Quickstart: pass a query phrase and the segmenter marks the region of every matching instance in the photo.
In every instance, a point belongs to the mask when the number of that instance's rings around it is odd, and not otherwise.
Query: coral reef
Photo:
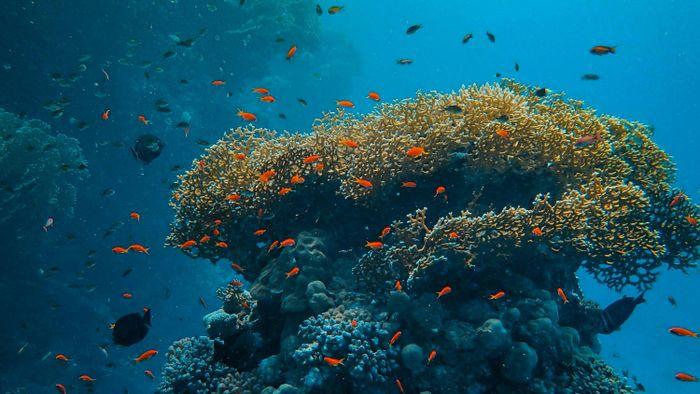
[[[652,286],[661,267],[686,270],[695,266],[700,236],[692,220],[700,214],[697,206],[671,186],[674,168],[667,155],[651,141],[651,131],[643,125],[597,113],[554,92],[539,98],[534,89],[506,80],[497,85],[470,86],[448,94],[422,93],[414,99],[381,105],[370,115],[354,116],[342,111],[323,115],[309,135],[285,134],[249,127],[234,130],[213,146],[182,176],[171,203],[177,213],[167,242],[192,257],[237,261],[237,271],[251,284],[248,291],[232,284],[218,292],[225,306],[205,318],[216,361],[264,386],[263,392],[346,393],[414,392],[451,393],[489,393],[630,392],[623,382],[597,356],[601,310],[585,298],[578,286],[577,269],[584,268],[613,290],[629,286],[644,290]]]
[[[17,223],[32,223],[36,226],[43,224],[47,216],[62,214],[72,215],[76,197],[76,185],[88,176],[88,168],[78,141],[63,134],[52,132],[49,125],[38,120],[26,120],[0,109],[0,164],[3,170],[0,179],[0,201],[4,207],[0,216],[0,227],[13,232],[26,227]]]

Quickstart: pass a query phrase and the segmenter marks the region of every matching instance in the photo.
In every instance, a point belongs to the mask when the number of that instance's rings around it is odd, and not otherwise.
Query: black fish
[[[502,122],[508,122],[509,118],[510,117],[506,114],[500,116],[495,118],[495,120]]]
[[[175,128],[189,128],[190,126],[190,124],[186,121],[182,121],[175,125]]]
[[[445,111],[449,113],[456,114],[462,113],[462,108],[456,105],[449,105],[444,108]]]
[[[602,311],[600,325],[600,332],[604,334],[608,334],[618,330],[623,323],[629,318],[637,305],[645,301],[643,293],[635,298],[626,296],[612,303]]]
[[[503,75],[502,74],[497,72],[496,74],[495,72],[495,77],[498,78],[499,78]]]
[[[545,97],[547,93],[547,89],[545,88],[541,88],[539,89],[538,89],[534,92],[535,96],[540,97]]]
[[[516,62],[514,66],[514,70],[518,73],[520,68],[518,63]]]
[[[402,65],[409,65],[413,63],[413,60],[403,58],[405,59],[401,59],[397,60],[397,64]]]
[[[173,165],[170,169],[170,171],[175,172],[180,170],[183,168],[179,165]]]
[[[197,145],[205,147],[208,146],[212,145],[211,144],[209,141],[202,139],[197,139],[195,142]]]
[[[275,39],[275,43],[281,43],[285,41],[286,40],[282,37],[279,37]]]
[[[318,16],[319,14],[319,16],[323,14],[323,11],[320,5],[318,4],[317,4],[315,9],[317,14]]]
[[[304,106],[307,106],[308,104],[306,100],[301,98],[297,98],[297,101]]]
[[[487,31],[486,34],[490,42],[495,43],[495,39],[496,41],[495,35]]]
[[[279,117],[280,119],[284,119],[286,120],[287,118],[285,114],[283,113],[279,113]]]
[[[164,113],[168,113],[172,112],[170,108],[168,107],[157,107],[157,111],[160,112]]]
[[[101,192],[101,196],[104,197],[108,197],[112,196],[117,192],[112,188],[107,188]]]
[[[671,305],[675,307],[676,305],[677,307],[677,302],[673,296],[668,296],[668,301]]]
[[[148,72],[144,72],[144,76],[146,79],[150,79],[150,73]]]
[[[184,79],[181,79],[178,81],[182,84],[187,84],[189,83],[188,80]]]
[[[121,276],[124,277],[125,277],[130,274],[133,270],[134,269],[130,267],[128,268],[123,272]]]
[[[583,80],[588,80],[592,81],[594,80],[598,80],[601,78],[596,74],[585,74],[580,78]]]
[[[112,332],[114,344],[129,346],[139,342],[145,338],[151,324],[151,312],[150,308],[144,308],[144,313],[134,313],[123,316],[118,319],[114,325]]]
[[[167,50],[163,55],[164,58],[168,58],[172,57],[176,55],[176,52],[172,50]]]
[[[463,45],[467,43],[473,38],[473,34],[471,33],[467,33],[469,34],[464,35],[461,41]]]
[[[410,26],[406,31],[406,34],[411,35],[409,34],[413,34],[419,30],[422,26],[423,25],[418,24]]]
[[[165,145],[158,137],[150,134],[144,134],[137,139],[134,145],[131,149],[132,155],[137,159],[147,164],[159,156]]]

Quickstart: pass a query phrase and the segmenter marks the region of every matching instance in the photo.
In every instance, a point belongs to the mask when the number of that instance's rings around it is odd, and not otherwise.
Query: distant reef
[[[0,212],[0,227],[4,234],[20,235],[25,231],[34,232],[44,224],[49,216],[72,215],[77,193],[76,186],[89,175],[87,163],[83,156],[78,140],[52,131],[49,125],[39,120],[27,120],[0,108],[0,188],[0,204],[3,208]]]
[[[203,318],[209,336],[180,339],[169,348],[159,391],[166,393],[514,393],[629,393],[633,391],[598,357],[602,308],[584,297],[575,274],[581,267],[611,289],[650,289],[662,268],[688,270],[699,255],[698,206],[673,186],[674,164],[652,140],[651,130],[642,124],[604,115],[558,93],[505,80],[498,84],[464,87],[454,93],[419,93],[416,98],[380,105],[370,114],[328,113],[314,123],[311,134],[282,134],[252,127],[234,129],[205,152],[180,179],[171,201],[176,214],[167,243],[192,257],[231,263],[231,283],[217,291],[223,307]]]

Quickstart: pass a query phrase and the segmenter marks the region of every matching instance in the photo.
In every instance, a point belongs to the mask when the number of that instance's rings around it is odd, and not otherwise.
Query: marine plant
[[[46,221],[47,216],[56,215],[72,215],[77,193],[77,184],[88,176],[88,168],[77,140],[60,133],[52,132],[49,125],[39,120],[26,120],[0,108],[0,165],[2,169],[0,177],[0,201],[3,207],[0,217],[0,228],[7,230],[7,234],[14,233],[18,234],[32,222],[37,229]]]
[[[194,257],[235,261],[238,272],[251,283],[250,293],[233,294],[256,302],[248,317],[223,338],[218,329],[211,337],[224,343],[212,357],[239,371],[255,371],[265,377],[266,392],[335,392],[383,392],[401,389],[458,392],[564,392],[564,387],[609,388],[616,392],[629,392],[622,381],[596,357],[599,309],[584,299],[575,272],[582,267],[611,289],[650,289],[663,266],[684,271],[694,266],[699,254],[698,206],[672,186],[674,167],[669,157],[653,142],[651,130],[642,124],[601,114],[559,94],[505,80],[499,84],[464,87],[452,93],[420,93],[413,99],[380,105],[364,117],[341,110],[323,115],[306,135],[275,132],[252,127],[234,129],[208,150],[181,179],[171,202],[176,214],[167,243]],[[255,362],[273,357],[276,374],[262,373]],[[368,370],[356,369],[357,361],[376,357],[378,364]],[[347,365],[331,365],[324,357],[347,360]],[[247,357],[229,357],[246,349]],[[173,390],[166,379],[161,388]]]

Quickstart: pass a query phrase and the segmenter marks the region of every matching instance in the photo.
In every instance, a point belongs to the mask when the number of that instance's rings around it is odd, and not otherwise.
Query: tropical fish
[[[97,380],[95,379],[90,376],[86,374],[83,374],[79,376],[79,380],[83,381],[84,382],[93,382]]]
[[[260,101],[268,103],[272,103],[276,101],[274,97],[270,95],[268,95],[260,97]]]
[[[288,279],[297,275],[300,271],[299,267],[294,266],[290,271],[289,271],[285,274],[287,279]]]
[[[369,189],[373,187],[373,185],[370,181],[360,178],[356,178],[355,181],[357,184],[365,188]]]
[[[600,332],[604,334],[609,334],[619,329],[624,322],[629,318],[637,305],[644,302],[644,292],[635,298],[626,296],[614,302],[605,308],[601,314],[600,327]]]
[[[207,305],[203,297],[200,296],[198,300],[200,304],[205,310],[208,309]]]
[[[531,232],[533,235],[538,237],[543,235],[543,233],[540,227],[534,227]]]
[[[129,250],[134,250],[140,253],[148,254],[149,248],[147,248],[144,246],[140,244],[133,244],[128,247]]]
[[[395,283],[394,288],[396,291],[400,292],[404,289],[403,288],[400,281],[398,279]]]
[[[229,194],[225,199],[228,201],[239,201],[241,198],[240,194],[236,193],[231,193],[233,194]]]
[[[320,5],[318,4],[317,3],[315,8],[317,15],[321,16],[323,13],[323,11]]]
[[[403,333],[399,330],[400,331],[396,331],[394,335],[391,338],[389,342],[390,347],[391,346],[399,339],[402,334]]]
[[[514,65],[514,70],[515,72],[519,72],[520,67],[518,63],[516,62]]]
[[[434,197],[436,197],[441,194],[444,194],[446,192],[446,188],[443,186],[438,186],[435,191]]]
[[[372,241],[374,242],[367,241],[365,247],[375,250],[377,249],[381,249],[384,245],[382,242],[378,241]]]
[[[283,187],[278,191],[278,195],[282,196],[286,195],[292,191],[294,189],[287,187]]]
[[[259,181],[263,183],[268,183],[273,176],[276,175],[276,171],[272,169],[264,172],[259,175]]]
[[[495,39],[495,35],[487,31],[486,33],[488,40],[492,42],[493,43],[495,43],[496,37]]]
[[[391,227],[389,226],[385,226],[387,227],[383,228],[379,236],[379,238],[383,238],[390,233],[391,229]]]
[[[534,95],[538,97],[545,97],[547,94],[547,89],[545,88],[540,88],[536,90],[535,89]]]
[[[359,145],[356,141],[349,139],[344,139],[340,141],[340,144],[350,148],[358,148],[359,146]]]
[[[111,111],[110,109],[106,109],[101,115],[101,119],[106,120],[108,120],[110,116]]]
[[[139,221],[140,221],[140,214],[134,211],[132,211],[129,216],[133,219]]]
[[[338,106],[344,107],[347,108],[354,108],[354,103],[348,100],[337,100],[336,102]]]
[[[338,359],[325,356],[323,359],[324,363],[325,362],[332,367],[335,367],[339,365],[343,365],[344,358]]]
[[[305,179],[301,176],[297,174],[294,174],[290,179],[290,183],[293,184],[297,184],[304,183]]]
[[[303,163],[305,164],[309,164],[314,162],[320,159],[320,155],[310,155],[303,159]]]
[[[236,263],[231,263],[231,268],[235,270],[240,273],[242,273],[246,270],[238,264]]]
[[[145,125],[149,125],[150,123],[150,122],[146,117],[145,115],[141,114],[137,116],[138,121],[144,124]]]
[[[67,394],[67,392],[65,386],[62,384],[55,384],[55,387],[58,392],[62,394]]]
[[[286,54],[286,59],[289,60],[293,57],[294,57],[297,51],[297,47],[296,45],[292,45],[289,49]]]
[[[407,188],[413,188],[417,187],[417,183],[412,181],[403,181],[402,183],[402,187]]]
[[[400,394],[404,394],[405,392],[403,386],[401,382],[397,377],[395,380],[395,382],[400,393]]]
[[[402,58],[397,60],[397,64],[402,65],[409,65],[413,63],[413,60],[405,58]]]
[[[119,254],[124,254],[128,253],[129,249],[130,248],[124,248],[120,246],[116,246],[112,248],[112,250],[113,252]]]
[[[306,106],[308,105],[307,101],[305,99],[301,98],[297,98],[297,100],[301,105]]]
[[[368,98],[375,101],[380,101],[381,99],[378,93],[371,91],[370,93],[369,91],[367,98]]]
[[[601,140],[600,132],[596,131],[597,132],[593,135],[588,135],[580,137],[575,140],[574,145],[575,147],[580,148],[585,147],[590,145],[594,145]]]
[[[42,227],[45,232],[48,232],[48,229],[54,226],[54,218],[52,217],[48,217],[45,222],[45,223]]]
[[[495,131],[496,135],[497,135],[502,138],[507,139],[509,138],[509,131],[503,128],[500,128]]]
[[[241,117],[243,120],[251,122],[252,121],[256,121],[257,119],[256,115],[252,114],[254,113],[246,112],[244,111],[239,109],[237,113],[237,116]]]
[[[437,352],[434,348],[429,354],[427,363],[428,365],[434,360],[437,355]]]
[[[616,47],[610,46],[600,45],[596,45],[590,49],[590,53],[596,55],[601,55],[614,54],[616,51]]]
[[[463,45],[467,43],[473,38],[473,34],[472,33],[468,33],[463,36],[461,41]]]
[[[695,226],[698,224],[698,220],[695,218],[689,215],[685,217],[686,220],[690,225]]]
[[[228,248],[228,244],[226,242],[222,241],[219,241],[214,245],[220,248]]]
[[[124,346],[130,346],[144,339],[148,333],[151,323],[151,312],[150,308],[143,308],[143,314],[139,313],[133,313],[122,316],[113,324],[112,333],[114,343]]]
[[[419,30],[422,26],[421,24],[416,24],[411,26],[406,30],[406,34],[410,35],[413,34]]]
[[[288,247],[294,246],[296,242],[295,240],[291,238],[287,238],[279,243],[279,248]]]
[[[263,228],[256,230],[252,233],[256,236],[260,236],[264,234],[267,230]]]
[[[569,302],[569,301],[565,293],[562,288],[557,288],[557,293],[561,299],[562,299],[565,304]]]
[[[449,113],[454,114],[458,114],[463,112],[462,108],[456,105],[450,105],[445,107],[444,106],[444,110]]]
[[[489,300],[497,300],[505,296],[507,294],[503,291],[499,291],[496,293],[492,294],[489,296]]]
[[[194,240],[188,240],[179,245],[179,248],[183,249],[187,249],[197,245],[197,242]]]
[[[682,372],[680,372],[675,374],[675,378],[678,380],[688,382],[697,382],[698,380],[696,377],[690,374]]]
[[[154,373],[150,370],[146,369],[144,372],[145,375],[152,379],[155,379],[155,377]]]
[[[670,333],[679,336],[693,337],[697,338],[698,334],[697,333],[685,328],[679,327],[672,327],[668,329],[669,334]]]
[[[332,15],[336,14],[341,11],[344,7],[343,6],[339,6],[335,5],[337,6],[332,6],[328,8],[328,14]]]
[[[668,296],[667,299],[671,305],[675,307],[676,305],[677,307],[677,302],[673,296]]]
[[[214,86],[222,86],[226,84],[226,82],[227,81],[218,79],[216,80],[211,81],[211,85]]]
[[[680,192],[673,197],[669,204],[669,207],[672,207],[678,204],[684,200],[685,199],[685,195],[681,192]]]
[[[412,158],[416,158],[425,154],[426,154],[424,147],[420,146],[415,146],[410,148],[406,151],[406,155]]]
[[[133,268],[130,267],[128,268],[124,271],[123,272],[121,276],[124,277],[125,277],[131,273],[132,271],[133,273]]]
[[[133,297],[134,296],[130,293],[126,292],[121,295],[123,297],[121,298],[128,299],[132,299]]]
[[[592,81],[599,80],[600,78],[600,76],[596,74],[589,73],[581,75],[581,79],[584,80]]]
[[[439,299],[443,296],[448,294],[452,292],[452,288],[449,286],[445,286],[438,292],[436,292],[437,296],[437,299]]]
[[[158,354],[158,350],[151,349],[144,352],[135,359],[134,360],[135,363],[137,363],[148,360]]]
[[[69,360],[69,358],[63,354],[60,354],[60,353],[55,356],[55,359],[64,362],[68,362]]]

